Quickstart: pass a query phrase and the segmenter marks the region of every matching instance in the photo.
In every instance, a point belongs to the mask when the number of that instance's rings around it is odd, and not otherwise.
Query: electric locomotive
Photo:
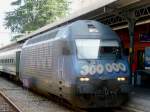
[[[44,32],[35,34],[34,36],[25,42],[21,50],[20,59],[19,74],[19,78],[25,87],[30,88],[35,88],[46,94],[52,94],[60,97],[68,101],[76,106],[83,108],[91,108],[117,106],[119,106],[123,100],[124,95],[128,94],[129,90],[129,67],[127,59],[123,54],[120,40],[116,33],[111,30],[111,28],[101,23],[91,20],[80,20],[70,24],[51,30],[45,30]]]

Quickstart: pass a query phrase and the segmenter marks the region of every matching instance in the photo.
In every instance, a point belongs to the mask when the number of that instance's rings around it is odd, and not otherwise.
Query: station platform
[[[135,112],[150,112],[150,88],[138,87],[134,87],[131,91],[129,101],[125,106],[125,108],[128,107],[126,108],[131,108],[135,110]]]

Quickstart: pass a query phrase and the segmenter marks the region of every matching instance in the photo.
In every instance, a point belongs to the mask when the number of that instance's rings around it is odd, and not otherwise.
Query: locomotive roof
[[[71,33],[72,34],[74,38],[79,38],[77,37],[81,38],[96,38],[97,35],[99,37],[97,38],[104,39],[115,39],[119,40],[119,38],[115,32],[113,31],[112,30],[110,27],[99,22],[91,20],[79,20],[75,22],[74,21],[71,25],[70,23]],[[85,36],[86,34],[86,37]]]
[[[31,44],[39,42],[43,40],[50,40],[48,39],[53,38],[58,36],[59,37],[63,37],[63,36],[67,37],[78,38],[82,39],[83,38],[88,38],[90,39],[95,38],[104,39],[102,40],[107,39],[108,41],[108,39],[112,40],[116,39],[114,40],[119,40],[119,38],[116,34],[116,33],[112,31],[110,27],[99,22],[91,20],[79,20],[77,21],[62,27],[57,28],[53,30],[48,31],[46,32],[33,37],[34,38],[29,39],[29,41],[25,44]]]

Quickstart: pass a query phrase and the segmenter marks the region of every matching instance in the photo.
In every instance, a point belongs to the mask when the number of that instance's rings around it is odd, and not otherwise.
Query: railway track
[[[0,93],[0,112],[22,112],[18,109],[20,108],[16,108],[18,107],[6,96],[1,92]]]
[[[14,103],[16,108],[18,108],[18,110],[17,112],[73,112],[73,110],[67,108],[62,106],[57,103],[46,98],[32,92],[17,85],[10,81],[5,79],[5,78],[0,77],[0,92],[6,99],[7,97],[7,101],[11,101],[9,102]],[[5,111],[8,112],[12,112],[10,111]],[[17,111],[13,111],[15,112]]]

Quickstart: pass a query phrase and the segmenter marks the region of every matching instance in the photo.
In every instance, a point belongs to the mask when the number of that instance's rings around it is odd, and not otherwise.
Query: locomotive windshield
[[[99,39],[79,39],[75,40],[77,48],[77,55],[79,59],[93,59],[108,58],[115,58],[119,56],[120,56],[121,52],[120,51],[119,43],[118,42],[113,40],[111,41],[112,40],[107,40],[103,41]]]

